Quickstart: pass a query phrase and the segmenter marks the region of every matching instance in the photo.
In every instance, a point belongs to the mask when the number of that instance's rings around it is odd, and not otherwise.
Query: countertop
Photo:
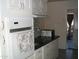
[[[35,50],[36,50],[45,45],[55,40],[61,36],[55,35],[55,37],[54,38],[47,36],[40,36],[36,38],[35,38],[34,42],[35,40],[34,44],[35,42]]]

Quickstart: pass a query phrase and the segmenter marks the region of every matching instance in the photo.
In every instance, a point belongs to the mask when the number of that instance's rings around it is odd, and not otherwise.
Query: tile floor
[[[74,48],[73,45],[73,40],[67,40],[67,49],[73,49]]]
[[[59,49],[59,55],[57,59],[78,59],[78,50],[76,49],[66,49],[68,50]]]
[[[74,48],[73,45],[73,35],[69,36],[67,38],[67,49],[66,50],[60,49],[59,50],[59,55],[57,59],[78,59],[78,49],[72,49]]]

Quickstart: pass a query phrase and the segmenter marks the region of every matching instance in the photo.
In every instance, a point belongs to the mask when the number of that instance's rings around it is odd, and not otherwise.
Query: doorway
[[[67,49],[73,49],[74,48],[73,45],[73,32],[74,28],[73,30],[74,24],[74,13],[67,13]]]
[[[73,47],[74,49],[73,44],[73,32],[74,28],[73,30],[74,24],[74,13],[67,13],[67,44],[66,55],[66,59],[73,59],[72,55],[73,57]]]
[[[67,47],[66,52],[66,56],[67,58],[65,59],[78,59],[78,43],[77,45],[78,41],[78,36],[77,38],[78,34],[78,9],[68,9],[67,12],[66,16],[67,22],[67,38],[66,36],[67,40],[67,44],[66,42]],[[76,48],[76,49],[75,50],[75,48]],[[76,53],[75,54],[75,52],[76,52]]]

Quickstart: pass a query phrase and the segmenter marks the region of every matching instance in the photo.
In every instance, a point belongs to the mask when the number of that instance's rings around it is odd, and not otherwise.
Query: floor
[[[69,34],[71,35],[67,35],[67,49],[73,49],[74,48],[73,45],[73,33]]]
[[[73,45],[73,40],[67,40],[67,49],[73,49],[74,48]]]
[[[59,51],[59,57],[56,59],[78,59],[78,50],[76,48],[75,50],[69,49],[65,50],[61,49]]]
[[[66,50],[60,49],[59,51],[59,55],[57,59],[78,59],[78,49],[72,49],[74,48],[73,45],[73,35],[69,35],[71,36],[67,36],[67,49]]]

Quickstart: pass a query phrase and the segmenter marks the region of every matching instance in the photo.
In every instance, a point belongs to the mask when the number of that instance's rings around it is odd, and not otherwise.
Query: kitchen
[[[59,54],[58,49],[66,49],[66,22],[65,18],[66,20],[65,14],[66,16],[66,12],[65,10],[74,8],[75,9],[77,8],[77,4],[76,4],[77,2],[76,1],[74,5],[74,1],[65,1],[59,0],[61,1],[43,0],[5,0],[7,1],[3,0],[0,0],[0,19],[1,17],[0,22],[0,37],[1,41],[0,42],[1,42],[0,47],[0,57],[1,55],[0,59],[55,59],[57,58]],[[60,21],[56,20],[59,19]],[[64,8],[61,8],[62,7]],[[60,15],[61,14],[63,15]],[[62,20],[63,19],[65,20]],[[16,40],[13,40],[14,39]]]

